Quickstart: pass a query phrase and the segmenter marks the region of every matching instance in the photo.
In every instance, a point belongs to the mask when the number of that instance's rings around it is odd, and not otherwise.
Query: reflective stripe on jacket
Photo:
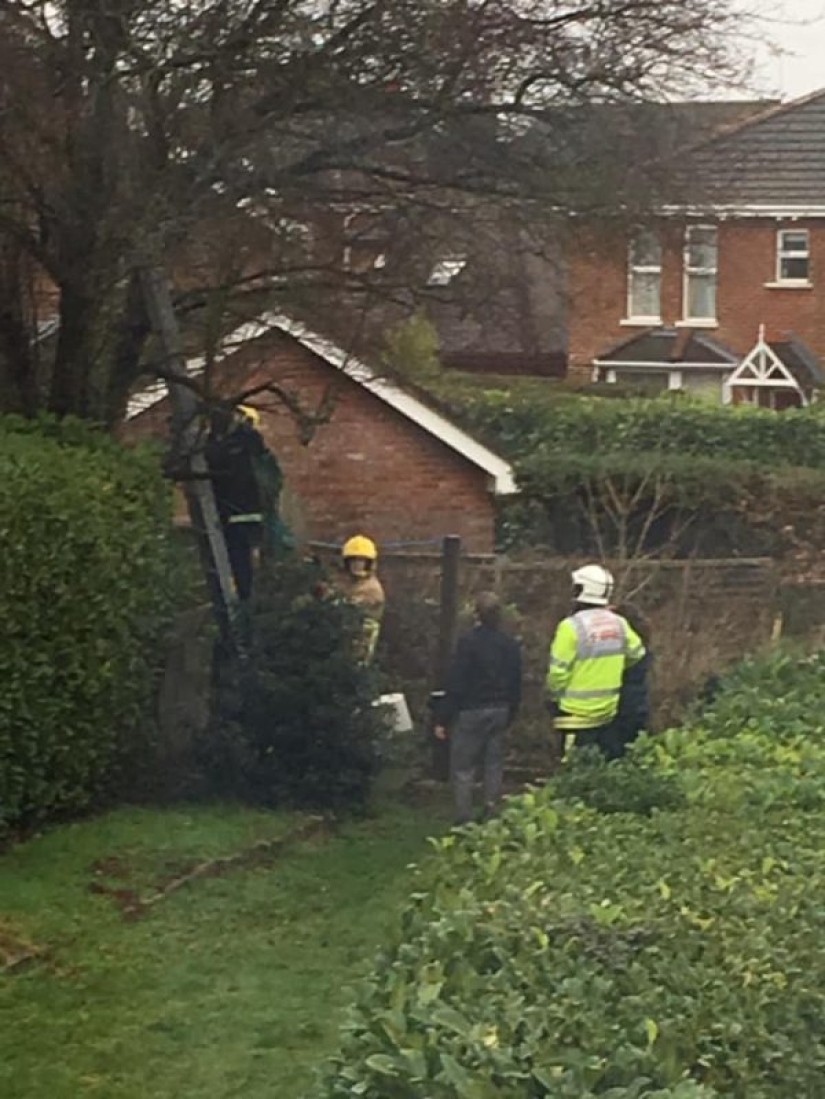
[[[558,729],[584,729],[597,728],[610,722],[617,712],[625,666],[637,663],[645,654],[644,644],[625,619],[606,608],[586,608],[561,621],[552,644],[546,683],[547,691],[560,710],[555,724]]]

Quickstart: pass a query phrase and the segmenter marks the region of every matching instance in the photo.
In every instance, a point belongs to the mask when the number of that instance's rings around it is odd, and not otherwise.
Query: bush
[[[381,693],[377,672],[358,663],[355,653],[362,621],[359,611],[327,590],[315,565],[292,557],[271,562],[257,581],[257,598],[253,616],[251,657],[229,697],[224,695],[223,719],[206,748],[207,769],[218,782],[222,792],[268,805],[289,803],[319,809],[359,809],[366,803],[376,768],[376,751],[385,727],[384,715],[371,703]]]
[[[664,773],[654,767],[641,765],[639,761],[629,756],[608,763],[596,748],[574,751],[569,763],[554,781],[553,788],[558,799],[580,801],[602,813],[633,813],[649,816],[655,811],[679,808],[684,805],[684,797],[677,775]]]
[[[575,453],[585,454],[613,452],[675,454],[753,462],[763,466],[800,466],[825,470],[825,422],[820,408],[789,410],[781,414],[748,406],[726,407],[675,397],[617,400],[582,396],[542,401],[533,391],[520,398],[517,388],[465,394],[453,409],[454,414],[514,460],[541,452],[549,463],[553,455]]]
[[[819,900],[825,883],[825,748],[818,722],[825,696],[825,658],[803,662],[781,657],[766,664],[748,664],[730,681],[700,725],[641,740],[632,755],[641,772],[678,783],[681,803],[643,809],[630,796],[627,813],[611,803],[606,814],[572,797],[568,777],[511,801],[500,818],[486,826],[452,833],[438,843],[434,864],[419,873],[419,887],[403,917],[399,937],[382,952],[345,1028],[342,1050],[322,1079],[316,1094],[324,1099],[421,1099],[758,1099],[795,1099],[820,1095],[825,1063],[825,954],[821,949],[825,911]],[[603,768],[606,778],[621,772],[613,765]]]
[[[756,462],[685,454],[616,451],[587,453],[571,451],[553,454],[541,449],[516,465],[522,491],[500,513],[504,544],[551,546],[556,553],[603,554],[629,557],[662,552],[684,556],[770,555],[798,545],[800,539],[818,543],[824,538],[825,470],[783,466],[766,466]]]
[[[0,657],[0,825],[81,809],[97,798],[113,794],[147,755],[159,651],[179,577],[171,539],[171,492],[160,476],[156,454],[126,450],[110,439],[76,422],[34,424],[9,417],[0,421],[0,614],[3,624]]]

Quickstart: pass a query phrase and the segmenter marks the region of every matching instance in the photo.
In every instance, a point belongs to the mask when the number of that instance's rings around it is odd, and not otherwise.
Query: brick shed
[[[329,393],[335,403],[330,422],[319,427],[310,445],[303,445],[294,416],[275,395],[263,392],[249,401],[260,410],[262,434],[282,465],[286,481],[283,510],[301,539],[337,543],[355,531],[364,531],[381,544],[461,535],[468,552],[490,552],[494,546],[495,496],[515,493],[514,475],[509,464],[418,398],[328,341],[288,318],[267,316],[239,328],[227,338],[217,369],[216,389],[234,394],[273,382],[299,400],[304,408],[315,409]],[[169,412],[163,386],[154,386],[133,399],[123,434],[127,441],[166,434]],[[189,364],[193,375],[201,368],[198,361]]]

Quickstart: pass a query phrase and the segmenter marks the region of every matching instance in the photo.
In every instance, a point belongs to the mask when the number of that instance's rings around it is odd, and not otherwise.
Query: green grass
[[[243,1096],[247,1099],[295,1099],[304,1094],[315,1066],[336,1046],[338,1028],[354,982],[369,970],[374,951],[392,927],[410,887],[409,863],[425,856],[427,834],[444,829],[444,813],[396,806],[373,818],[298,843],[269,860],[186,885],[137,921],[126,921],[112,898],[89,890],[94,880],[151,894],[153,884],[193,861],[235,852],[259,840],[281,837],[302,821],[294,815],[265,813],[234,807],[189,807],[178,810],[121,810],[98,819],[65,826],[36,838],[0,857],[0,927],[48,949],[47,956],[0,979],[0,1094],[6,1099],[75,1099],[85,1096],[125,1099],[186,1099]]]

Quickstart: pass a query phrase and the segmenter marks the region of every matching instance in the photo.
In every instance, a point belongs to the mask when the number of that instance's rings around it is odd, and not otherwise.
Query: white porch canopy
[[[757,343],[726,380],[724,386],[726,404],[731,400],[733,390],[737,388],[754,389],[762,388],[770,390],[791,390],[798,394],[801,405],[808,405],[809,401],[799,383],[787,366],[765,340],[765,325],[760,325]]]

